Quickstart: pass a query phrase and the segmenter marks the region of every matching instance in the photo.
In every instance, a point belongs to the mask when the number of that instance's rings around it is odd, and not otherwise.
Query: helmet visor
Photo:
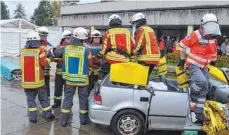
[[[220,28],[218,23],[214,22],[209,22],[203,25],[203,30],[204,34],[208,35],[221,36],[221,33]]]

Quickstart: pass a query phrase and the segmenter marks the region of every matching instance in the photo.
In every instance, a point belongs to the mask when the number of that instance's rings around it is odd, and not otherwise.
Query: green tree
[[[53,19],[53,24],[56,26],[58,22],[58,18],[60,17],[60,4],[59,0],[56,0],[52,1],[51,5],[52,3],[53,13],[53,17],[54,21]]]
[[[8,7],[2,0],[1,2],[1,20],[4,19],[9,19],[10,18],[9,13]]]
[[[52,26],[53,24],[53,9],[50,3],[50,1],[44,0],[45,1],[40,1],[40,4],[39,2],[38,8],[35,9],[33,15],[34,16],[31,16],[30,20],[33,24],[34,23],[39,26]]]
[[[24,8],[22,4],[20,2],[17,6],[16,4],[16,9],[14,11],[14,16],[15,14],[14,18],[16,19],[19,18],[26,19],[25,9]]]

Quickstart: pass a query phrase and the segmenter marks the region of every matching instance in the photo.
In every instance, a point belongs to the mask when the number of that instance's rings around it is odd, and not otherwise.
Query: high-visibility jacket
[[[193,64],[201,68],[204,68],[208,66],[208,65],[211,61],[215,61],[217,58],[217,48],[216,41],[215,39],[211,40],[208,40],[203,37],[202,31],[203,30],[199,29],[186,36],[187,37],[180,41],[180,51],[184,51],[187,49],[185,48],[190,48],[190,52],[188,55],[186,62],[187,65],[192,64]]]
[[[158,64],[160,59],[160,51],[158,46],[156,36],[155,38],[154,30],[150,27],[146,25],[143,25],[137,29],[135,33],[136,47],[133,52],[135,54],[139,54],[139,56],[138,61],[147,63],[148,64]]]
[[[76,86],[84,86],[88,85],[88,68],[89,58],[90,60],[92,56],[91,55],[90,49],[84,46],[70,45],[69,45],[65,47],[65,48],[63,56],[62,73],[62,78],[66,80],[66,84]]]
[[[61,58],[59,58],[57,62],[56,69],[56,74],[58,75],[62,75],[62,67],[63,59]],[[68,44],[69,43],[63,42],[59,45],[57,46],[67,46]]]
[[[165,50],[165,41],[163,39],[161,42],[160,40],[159,46],[160,50]]]
[[[46,58],[44,50],[40,48],[25,48],[21,50],[20,61],[21,68],[22,74],[22,87],[26,89],[34,89],[42,87],[45,85],[43,69],[42,68],[48,64],[49,62],[50,64],[50,59],[48,59]]]
[[[41,41],[41,48],[45,50],[46,51],[46,55],[49,49],[50,50],[52,48],[52,44],[50,43],[46,40],[47,41]],[[49,66],[51,65],[48,65],[44,67],[44,75],[50,75],[50,73],[49,72],[51,67]]]
[[[131,61],[130,58],[133,49],[134,39],[131,33],[128,29],[116,27],[117,28],[112,28],[107,31],[104,35],[104,40],[102,46],[102,50],[99,52],[98,56],[102,57],[103,55],[107,62],[111,64],[118,63],[127,62]]]
[[[89,67],[90,72],[93,72],[94,75],[98,75],[98,73],[100,69],[100,62],[98,61],[101,61],[97,58],[96,57],[96,56],[99,52],[100,50],[101,52],[102,46],[101,44],[97,44],[93,43],[89,45],[84,45],[89,48],[90,48],[92,54],[93,64],[97,66],[99,68],[93,68]]]
[[[179,53],[179,46],[180,46],[178,41],[175,41],[173,47],[173,51],[172,49],[173,53]]]

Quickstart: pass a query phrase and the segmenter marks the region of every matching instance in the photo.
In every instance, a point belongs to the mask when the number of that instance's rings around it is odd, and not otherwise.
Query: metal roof
[[[0,26],[4,28],[14,28],[29,29],[33,29],[37,27],[38,26],[34,24],[29,22],[29,21],[22,19],[10,19],[8,20],[0,20]]]

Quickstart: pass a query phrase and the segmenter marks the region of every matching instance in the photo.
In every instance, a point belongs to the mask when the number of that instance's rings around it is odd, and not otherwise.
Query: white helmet
[[[102,37],[101,33],[97,30],[93,30],[95,31],[92,31],[91,36],[92,37]]]
[[[70,30],[66,30],[62,33],[61,38],[61,39],[68,38],[66,37],[71,37],[72,33]]]
[[[110,16],[108,22],[109,25],[110,23],[113,19],[120,19],[121,21],[121,17],[119,15],[115,14],[114,14]]]
[[[203,29],[204,34],[207,35],[211,35],[220,36],[221,34],[220,28],[219,26],[217,17],[213,14],[205,14],[202,19],[201,22]]]
[[[75,37],[75,38],[84,40],[88,38],[88,33],[86,29],[81,27],[79,27],[75,29],[73,33],[73,37]]]
[[[43,27],[38,27],[35,31],[39,33],[39,35],[48,35],[49,33],[48,29],[46,27],[42,26]]]
[[[213,22],[218,23],[218,21],[217,17],[213,14],[205,14],[202,19],[201,22],[203,24],[205,24],[209,22]]]
[[[138,13],[134,15],[133,16],[130,22],[131,23],[132,23],[139,20],[144,19],[146,19],[146,16],[142,13]]]
[[[27,41],[31,41],[38,40],[39,42],[40,38],[40,37],[38,33],[34,31],[30,31],[29,33],[28,31],[27,40]]]

